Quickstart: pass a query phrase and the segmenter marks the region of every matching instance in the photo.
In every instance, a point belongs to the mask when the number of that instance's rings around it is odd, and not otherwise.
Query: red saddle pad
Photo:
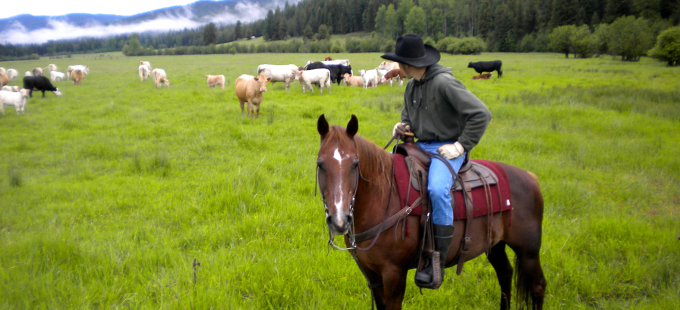
[[[488,214],[488,209],[487,204],[491,202],[493,213],[511,210],[512,206],[508,177],[504,169],[496,162],[485,160],[472,160],[472,161],[485,166],[492,170],[498,178],[498,184],[490,185],[490,201],[487,203],[487,196],[484,192],[484,187],[479,187],[472,189],[472,199],[475,207],[473,211],[473,217],[478,217]],[[411,187],[410,194],[407,195],[409,181],[409,171],[402,154],[394,154],[395,175],[395,179],[397,186],[401,205],[404,207],[409,206],[414,203],[417,198],[420,197],[420,193]],[[456,191],[454,197],[455,201],[454,220],[467,219],[462,191]],[[419,204],[410,214],[413,215],[421,215],[422,208]],[[407,197],[409,201],[406,201]]]

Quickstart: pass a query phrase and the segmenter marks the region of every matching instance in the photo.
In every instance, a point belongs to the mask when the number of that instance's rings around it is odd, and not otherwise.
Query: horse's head
[[[360,175],[359,166],[359,158],[356,145],[354,141],[354,137],[358,130],[358,122],[356,116],[352,115],[346,129],[336,126],[330,127],[324,116],[320,115],[317,124],[317,129],[321,137],[321,144],[317,161],[317,173],[319,185],[326,211],[326,222],[332,235],[343,235],[348,233],[353,221],[353,206]]]

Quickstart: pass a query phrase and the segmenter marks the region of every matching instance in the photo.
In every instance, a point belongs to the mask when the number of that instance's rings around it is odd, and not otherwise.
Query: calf
[[[490,72],[495,71],[498,73],[498,77],[502,77],[502,61],[500,60],[494,60],[496,61],[491,61],[471,62],[468,64],[468,68],[473,68],[477,73],[481,74],[485,72]]]
[[[15,80],[18,75],[18,73],[16,69],[8,69],[6,73],[10,81],[11,80]]]
[[[156,87],[160,89],[162,83],[164,85],[169,88],[170,82],[167,78],[166,72],[162,69],[156,68],[151,71],[151,75],[154,81]]]
[[[23,114],[25,110],[26,100],[27,95],[30,91],[26,89],[22,89],[18,92],[15,92],[0,90],[0,109],[3,115],[5,114],[4,110],[4,106],[14,106],[16,110],[17,114],[22,113]]]
[[[140,79],[140,81],[142,81],[146,80],[149,76],[150,72],[150,68],[143,64],[140,64],[140,65],[138,68],[139,75]]]
[[[481,79],[486,80],[492,77],[493,73],[484,73],[486,74],[481,74],[473,77],[473,80],[477,80]]]
[[[223,75],[206,75],[206,77],[209,88],[212,88],[218,85],[220,85],[222,89],[225,89],[225,76]]]
[[[363,79],[363,84],[364,88],[368,88],[369,84],[370,83],[373,87],[377,87],[378,83],[378,79],[379,77],[376,69],[371,69],[373,70],[362,70],[360,71],[362,79]]]
[[[140,61],[140,66],[143,65],[144,65],[150,70],[152,70],[153,69],[151,65],[150,66],[150,62],[146,61]]]
[[[320,88],[320,94],[324,93],[323,92],[323,88],[326,87],[330,95],[331,79],[331,72],[327,69],[316,69],[312,70],[306,70],[298,72],[298,79],[302,85],[303,95],[306,91],[307,86],[313,94],[313,89],[312,84],[317,84]]]
[[[62,95],[57,88],[52,85],[47,77],[41,76],[26,76],[23,80],[23,88],[29,90],[29,96],[32,97],[32,92],[34,89],[42,91],[42,97],[45,98],[45,91],[52,91],[57,97]]]
[[[71,74],[71,79],[73,80],[74,84],[74,85],[79,84],[81,84],[82,80],[84,76],[84,72],[82,70],[78,69],[74,70],[73,70]]]
[[[394,80],[398,80],[399,82],[399,86],[403,86],[403,82],[404,76],[400,69],[398,68],[396,69],[391,70],[384,75],[383,78],[389,80],[390,86],[392,86]]]
[[[239,101],[241,110],[243,116],[244,107],[244,103],[247,103],[248,116],[254,119],[255,118],[259,117],[259,110],[263,97],[263,93],[267,91],[266,84],[272,79],[262,75],[256,77],[244,74],[239,76],[235,82],[235,93]]]
[[[50,71],[50,78],[53,82],[56,81],[64,80],[65,78],[65,74],[61,72],[55,71]]]
[[[344,79],[345,84],[348,86],[363,86],[363,78],[359,76],[353,76],[348,73],[345,73],[343,77]]]

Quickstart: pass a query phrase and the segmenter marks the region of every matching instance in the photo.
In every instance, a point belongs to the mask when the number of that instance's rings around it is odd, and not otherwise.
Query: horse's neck
[[[393,197],[397,192],[392,190],[393,184],[393,157],[379,147],[371,143],[366,141],[359,150],[360,162],[360,170],[362,174],[358,186],[355,204],[355,215],[359,231],[367,229],[381,222],[390,205],[398,204],[398,198]],[[371,226],[369,227],[360,227],[362,226]],[[362,179],[365,178],[368,182]]]

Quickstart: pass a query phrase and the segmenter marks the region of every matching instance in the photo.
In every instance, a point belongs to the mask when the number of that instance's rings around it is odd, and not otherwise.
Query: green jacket
[[[479,142],[487,127],[491,118],[491,114],[487,107],[458,80],[452,74],[451,69],[438,64],[434,64],[427,68],[423,78],[419,81],[412,79],[407,84],[404,95],[404,107],[401,114],[401,121],[409,125],[418,140],[425,141],[457,141],[461,143],[466,152],[470,152]]]

